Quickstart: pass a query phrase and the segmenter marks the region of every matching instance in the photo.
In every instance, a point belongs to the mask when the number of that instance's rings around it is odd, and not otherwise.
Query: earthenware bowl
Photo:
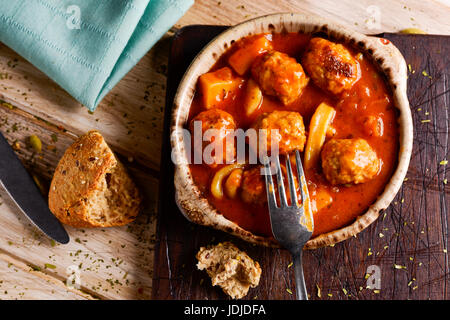
[[[171,127],[171,133],[172,157],[175,162],[175,173],[174,180],[176,192],[175,196],[178,207],[187,219],[195,223],[215,228],[230,233],[250,242],[270,246],[278,246],[277,242],[273,239],[255,235],[229,220],[222,215],[204,198],[192,179],[187,161],[184,139],[182,129],[186,127],[191,103],[195,93],[197,80],[199,76],[209,71],[223,53],[237,40],[250,35],[271,32],[298,32],[308,34],[315,34],[326,35],[329,39],[341,41],[360,50],[373,59],[380,71],[385,74],[392,91],[395,105],[399,112],[400,146],[398,164],[395,172],[382,193],[372,205],[350,225],[328,233],[320,235],[308,241],[306,248],[311,249],[335,244],[357,234],[377,219],[382,211],[387,208],[400,188],[407,172],[412,148],[413,130],[412,121],[407,94],[407,70],[405,61],[398,49],[389,41],[377,37],[367,36],[319,17],[295,13],[282,13],[264,16],[244,22],[228,29],[211,41],[194,59],[181,81],[174,100],[174,104]]]

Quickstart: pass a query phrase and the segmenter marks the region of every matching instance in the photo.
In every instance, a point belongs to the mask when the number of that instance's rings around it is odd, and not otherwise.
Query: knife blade
[[[28,173],[3,135],[0,132],[0,183],[4,188],[13,201],[24,214],[30,219],[33,224],[45,234],[59,243],[65,244],[69,242],[70,238],[66,231],[60,222],[51,212],[39,189],[32,178]]]

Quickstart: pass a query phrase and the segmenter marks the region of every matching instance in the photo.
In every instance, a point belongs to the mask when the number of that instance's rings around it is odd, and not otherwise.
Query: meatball
[[[208,145],[209,153],[206,151],[206,155],[209,159],[201,159],[213,167],[219,164],[225,163],[233,160],[236,153],[234,139],[226,139],[228,135],[233,134],[236,126],[233,116],[225,111],[218,109],[210,109],[200,113],[191,120],[190,129],[194,143],[194,152],[204,154],[204,150]],[[203,141],[203,136],[208,129],[213,129],[217,131],[210,131],[211,135],[208,141]],[[201,129],[201,134],[200,139],[196,139],[196,130],[198,130]]]
[[[340,184],[348,184],[352,183],[357,184],[366,182],[374,177],[378,174],[380,166],[380,162],[375,151],[370,146],[365,139],[330,139],[324,146],[321,155],[323,172],[327,180],[333,185]]]
[[[288,105],[298,98],[309,81],[301,65],[293,58],[283,53],[275,51],[269,51],[256,59],[252,66],[251,72],[253,77],[258,83],[262,90],[267,95],[277,97],[284,105]]]
[[[322,89],[337,95],[346,90],[349,90],[360,77],[360,70],[358,62],[343,45],[334,43],[321,38],[312,38],[303,56],[302,62],[305,69],[315,84]]]
[[[302,117],[298,112],[290,111],[274,111],[270,113],[265,113],[260,116],[252,126],[257,131],[258,139],[258,145],[255,145],[257,141],[251,140],[248,142],[254,151],[258,150],[260,154],[271,154],[271,150],[275,151],[278,144],[278,148],[279,154],[286,154],[296,150],[303,151],[306,140],[305,128]],[[277,130],[277,132],[273,132],[273,130]]]
[[[242,176],[241,193],[241,197],[244,202],[251,204],[255,204],[264,205],[267,201],[264,175],[261,174],[262,166],[256,166],[244,171]]]
[[[257,204],[264,205],[267,201],[267,196],[265,182],[265,177],[262,173],[263,167],[261,166],[256,166],[244,171],[242,176],[241,193],[241,197],[244,202],[251,204]],[[281,168],[283,176],[283,181],[285,189],[287,201],[291,203],[290,191],[288,182],[287,177],[287,170],[284,164],[281,164]],[[293,178],[298,200],[301,199],[299,186],[297,178],[294,172]],[[275,191],[276,196],[278,193],[277,178],[273,177]]]

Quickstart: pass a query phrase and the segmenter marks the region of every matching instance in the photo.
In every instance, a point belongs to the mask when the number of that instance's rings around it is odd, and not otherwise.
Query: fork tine
[[[275,192],[274,183],[273,185],[273,180],[270,167],[270,162],[267,158],[264,164],[266,188],[269,210],[277,207]]]
[[[291,163],[289,155],[288,156],[287,154],[286,159],[287,177],[289,185],[290,194],[291,202],[291,206],[296,207],[298,206],[298,202],[296,189],[293,175]]]
[[[302,203],[307,200],[307,195],[305,192],[304,188],[306,188],[306,182],[303,169],[299,151],[297,149],[295,152],[296,157],[297,177],[298,175],[299,186],[301,191],[301,195]]]
[[[284,184],[282,172],[279,157],[278,155],[275,160],[276,164],[276,170],[277,180],[278,192],[280,200],[280,207],[286,207],[288,206],[286,194]]]

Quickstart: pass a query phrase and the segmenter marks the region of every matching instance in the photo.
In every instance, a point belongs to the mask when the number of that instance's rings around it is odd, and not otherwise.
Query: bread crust
[[[98,131],[91,131],[82,136],[71,145],[60,160],[54,174],[49,191],[49,207],[52,213],[63,223],[78,228],[107,227],[124,225],[134,220],[140,210],[141,198],[138,190],[127,174],[124,168],[109,147],[102,136]],[[131,191],[129,203],[126,208],[121,208],[127,214],[116,220],[106,219],[102,221],[93,218],[92,213],[103,208],[98,208],[88,204],[94,195],[100,193],[105,186],[106,175],[112,172],[120,174]]]
[[[262,271],[258,262],[251,259],[246,252],[242,251],[230,242],[223,242],[216,245],[210,245],[207,247],[201,247],[196,256],[198,262],[196,267],[200,270],[206,270],[211,279],[212,286],[219,285],[227,295],[234,299],[240,299],[247,295],[250,288],[255,288],[259,283]]]

